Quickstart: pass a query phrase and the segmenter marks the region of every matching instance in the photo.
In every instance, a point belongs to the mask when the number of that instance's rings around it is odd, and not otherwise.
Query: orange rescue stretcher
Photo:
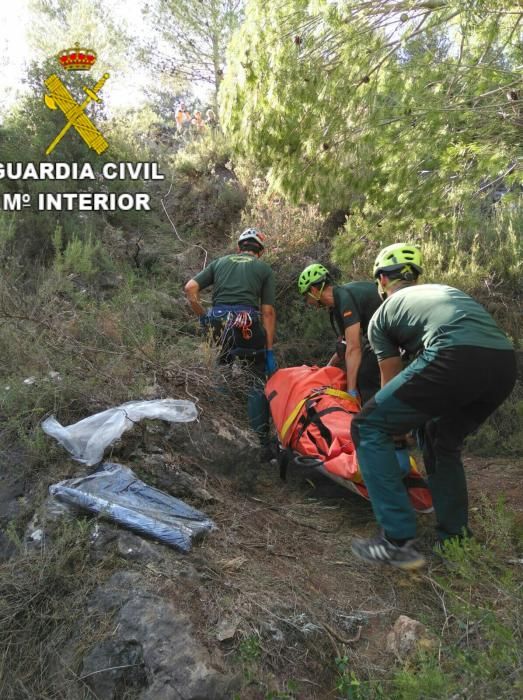
[[[304,366],[280,369],[267,382],[265,391],[270,407],[272,418],[279,436],[280,448],[279,459],[282,479],[290,457],[298,465],[313,466],[330,478],[361,496],[370,499],[358,465],[356,453],[350,432],[352,419],[359,410],[358,404],[346,391],[346,373],[337,367],[314,367]],[[399,462],[404,474],[403,480],[413,506],[417,512],[427,513],[433,511],[431,494],[426,482],[420,473],[413,457],[403,450],[398,452]]]

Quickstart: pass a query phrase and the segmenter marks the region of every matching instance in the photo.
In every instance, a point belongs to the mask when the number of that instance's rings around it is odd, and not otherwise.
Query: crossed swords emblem
[[[72,126],[88,146],[98,154],[102,153],[110,146],[101,133],[85,113],[86,106],[92,101],[101,103],[101,98],[97,95],[109,77],[109,73],[105,73],[92,89],[83,85],[83,89],[87,96],[81,104],[75,100],[57,75],[53,74],[44,81],[50,93],[44,95],[45,105],[52,110],[60,109],[67,119],[67,123],[46,150],[46,156],[51,153]]]

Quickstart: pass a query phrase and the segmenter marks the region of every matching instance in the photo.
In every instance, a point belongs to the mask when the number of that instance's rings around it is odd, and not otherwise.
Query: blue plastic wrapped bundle
[[[50,486],[49,490],[52,496],[59,500],[102,516],[136,532],[156,539],[183,552],[191,551],[192,541],[215,527],[213,522],[203,513],[189,506],[180,500],[146,484],[137,478],[132,470],[122,465],[114,463],[103,463],[96,472],[88,476],[66,480]]]

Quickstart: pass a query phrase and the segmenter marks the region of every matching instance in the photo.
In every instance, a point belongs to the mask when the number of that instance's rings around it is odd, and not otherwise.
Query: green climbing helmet
[[[321,263],[312,263],[303,270],[298,279],[298,289],[300,294],[306,294],[311,286],[325,281],[329,275],[329,271]]]
[[[381,250],[378,255],[374,263],[373,276],[376,277],[382,272],[389,272],[401,270],[408,265],[420,275],[422,272],[421,262],[422,264],[421,253],[418,247],[407,244],[402,243],[398,244],[393,244]]]

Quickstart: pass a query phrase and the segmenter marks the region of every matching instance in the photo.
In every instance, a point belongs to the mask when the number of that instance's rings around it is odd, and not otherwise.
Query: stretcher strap
[[[296,432],[295,441],[298,442],[307,428],[312,423],[318,426],[320,433],[329,445],[332,444],[332,435],[329,429],[328,433],[322,434],[322,428],[326,428],[325,427],[321,420],[322,417],[336,412],[341,412],[347,415],[347,410],[340,406],[334,406],[318,411],[314,407],[314,403],[310,402],[307,405],[306,413],[299,418],[296,428]]]
[[[290,414],[284,424],[281,431],[281,440],[283,441],[286,435],[298,416],[304,405],[309,399],[323,395],[328,395],[347,400],[353,404],[356,412],[359,408],[357,400],[344,391],[328,387],[322,387],[312,391],[311,394],[300,401]]]

